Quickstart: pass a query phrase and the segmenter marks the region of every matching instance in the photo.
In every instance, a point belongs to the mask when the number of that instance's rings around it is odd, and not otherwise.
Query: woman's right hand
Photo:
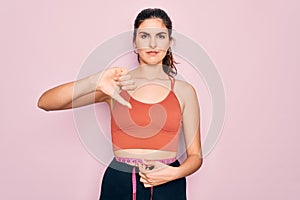
[[[101,72],[99,77],[98,78],[96,90],[99,90],[110,96],[121,104],[130,108],[131,108],[131,104],[127,101],[122,98],[119,94],[121,89],[124,90],[134,90],[136,87],[135,83],[131,76],[128,74],[128,70],[127,68],[117,67],[113,67]]]

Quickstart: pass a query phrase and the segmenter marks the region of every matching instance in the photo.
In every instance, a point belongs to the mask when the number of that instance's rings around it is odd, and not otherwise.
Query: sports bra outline
[[[126,128],[131,126],[127,126],[127,122],[121,129],[116,121],[113,113],[116,107],[112,110],[111,114],[111,130],[113,146],[113,150],[126,149],[142,149],[165,150],[170,151],[177,152],[179,134],[182,126],[182,113],[180,103],[178,98],[174,91],[174,86],[175,80],[169,77],[171,81],[171,90],[169,90],[167,95],[161,100],[157,102],[153,103],[142,102],[134,97],[128,92],[126,90],[122,90],[120,94],[123,98],[127,99],[133,106],[133,108],[129,110],[128,107],[126,112],[135,112],[131,114],[139,116],[143,112],[138,109],[149,109],[157,105],[161,105],[163,109],[167,113],[163,118],[167,121],[161,122],[164,124],[159,127],[157,132],[152,135],[148,135],[142,131],[146,137],[138,136],[142,130],[140,128],[136,135],[136,133],[130,134],[126,133]],[[120,105],[119,109],[120,108],[125,109],[125,106],[123,106],[117,102],[115,103]],[[156,117],[152,117],[150,122],[155,121]],[[138,124],[136,120],[132,120],[134,125]],[[135,119],[143,120],[143,116]],[[129,118],[133,119],[134,118],[130,113]],[[123,115],[125,113],[117,113],[119,117],[119,115]],[[133,110],[135,106],[138,107],[137,110]],[[150,121],[145,119],[144,121]],[[149,111],[147,112],[151,115]],[[150,130],[152,130],[150,126]],[[143,145],[148,144],[145,146]]]

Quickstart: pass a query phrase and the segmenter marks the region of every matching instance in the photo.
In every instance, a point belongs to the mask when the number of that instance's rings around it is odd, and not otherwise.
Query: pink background
[[[236,200],[270,199],[275,200],[287,199],[292,200],[299,199],[300,193],[299,127],[299,97],[300,85],[297,79],[299,75],[299,40],[299,3],[295,0],[272,0],[258,1],[248,0],[202,1],[197,0],[189,1],[153,0],[101,1],[66,0],[56,1],[21,0],[7,1],[1,5],[1,58],[2,62],[1,93],[1,137],[0,154],[1,158],[0,173],[0,198],[7,200],[27,199],[60,200],[95,200],[99,198],[100,185],[105,166],[97,162],[83,147],[77,135],[71,111],[44,112],[36,107],[37,99],[46,89],[75,79],[84,60],[95,47],[118,33],[132,29],[132,23],[139,10],[148,7],[160,7],[166,10],[173,19],[175,29],[193,39],[205,49],[215,64],[222,78],[226,94],[226,119],[219,141],[213,150],[205,159],[201,169],[188,178],[188,195],[190,200],[217,200],[221,199]]]

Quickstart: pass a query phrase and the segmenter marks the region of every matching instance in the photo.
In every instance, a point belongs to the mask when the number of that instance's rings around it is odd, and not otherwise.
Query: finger
[[[145,165],[141,163],[138,164],[140,165],[138,165],[140,173],[144,174],[147,178],[146,174],[147,172],[147,170],[145,169]]]
[[[119,81],[121,81],[132,80],[132,79],[131,75],[127,74],[119,76]]]
[[[117,82],[121,82],[129,80],[132,80],[131,75],[127,74],[123,75],[119,74],[115,74],[115,77],[113,79]]]
[[[149,171],[149,173],[154,173],[158,171],[162,170],[167,167],[169,166],[163,163],[159,162],[159,163],[154,164],[156,165],[150,166],[148,167]]]
[[[127,101],[121,97],[118,91],[114,91],[113,95],[112,96],[113,100],[114,99],[121,104],[128,107],[130,110],[132,108],[131,104]]]
[[[132,90],[136,89],[137,86],[135,85],[128,85],[124,86],[121,86],[121,89],[124,90]]]
[[[148,183],[147,179],[141,177],[140,180],[140,182],[149,184],[149,181]]]
[[[141,172],[142,170],[143,175],[144,173],[146,177],[149,178],[147,175],[151,173],[151,169],[152,171],[155,167],[155,162],[153,161],[145,162],[147,161],[143,160],[141,165],[142,167]]]
[[[118,84],[119,83],[121,85],[131,85],[135,84],[135,81],[131,79],[127,79],[129,80],[119,80]]]
[[[144,173],[144,168],[142,164],[140,163],[138,163],[138,166],[140,173]]]
[[[115,74],[119,76],[120,76],[124,75],[128,73],[128,69],[127,68],[119,67],[115,67]]]
[[[134,81],[135,80],[130,79],[132,80],[129,80],[117,82],[117,85],[121,87],[122,90],[133,90],[137,87]]]
[[[140,178],[140,182],[142,182],[143,183],[145,187],[151,187],[153,184],[147,180],[142,178]]]
[[[145,183],[144,182],[144,187],[149,188],[147,187],[152,187],[153,185]]]
[[[139,174],[143,179],[147,179],[148,178],[147,175],[141,172],[139,172]]]
[[[143,160],[143,162],[142,160],[143,164],[148,165],[156,165],[157,163],[157,161],[147,160]]]

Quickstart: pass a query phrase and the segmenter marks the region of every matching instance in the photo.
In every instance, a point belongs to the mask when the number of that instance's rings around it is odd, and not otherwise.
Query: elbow
[[[199,161],[199,167],[198,170],[203,164],[204,158],[203,157],[202,150],[200,150],[200,154],[198,155]]]
[[[45,101],[43,101],[42,97],[40,97],[37,103],[37,107],[45,111],[50,111],[50,110],[46,104]]]
[[[198,169],[200,169],[203,164],[203,158],[201,156],[199,159]]]
[[[50,111],[46,108],[48,107],[46,107],[39,101],[38,100],[37,107],[45,111]]]
[[[198,155],[197,154],[197,159],[196,164],[197,162],[196,166],[196,170],[199,170],[203,164],[203,157]]]
[[[66,106],[58,106],[52,103],[47,99],[45,99],[41,97],[40,98],[37,103],[37,107],[45,111],[54,111],[68,109]]]

